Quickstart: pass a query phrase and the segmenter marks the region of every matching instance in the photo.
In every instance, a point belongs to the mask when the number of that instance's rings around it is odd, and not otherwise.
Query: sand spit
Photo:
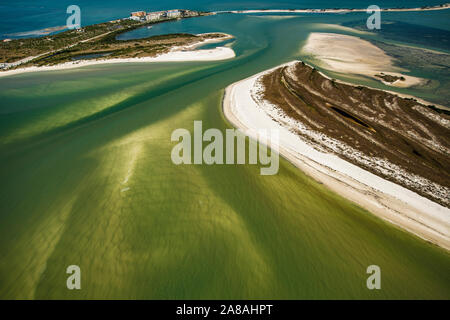
[[[280,133],[279,150],[283,156],[307,174],[342,196],[356,203],[379,217],[396,225],[426,240],[444,248],[450,251],[450,213],[449,209],[393,182],[386,180],[327,151],[320,150],[296,133],[291,129],[302,130],[301,123],[293,121],[281,113],[279,108],[269,103],[264,103],[254,95],[260,90],[258,79],[280,67],[277,67],[231,85],[226,90],[223,105],[224,115],[234,126],[248,132],[255,132],[259,129],[278,129]],[[293,65],[296,61],[285,66]]]
[[[362,12],[366,12],[367,8],[344,8],[340,9],[279,9],[257,10],[240,10],[224,11],[214,12],[217,13],[241,13],[245,14],[254,13],[341,13]],[[438,6],[432,6],[417,8],[380,8],[380,11],[385,12],[401,12],[420,11],[424,11],[445,10],[450,8],[450,3],[446,3]]]
[[[202,49],[196,50],[197,47],[212,43],[218,43],[232,38],[232,36],[228,35],[226,37],[214,39],[209,39],[185,46],[172,48],[171,51],[154,57],[127,58],[107,59],[103,58],[92,60],[79,60],[51,66],[31,67],[0,72],[0,77],[39,71],[51,71],[71,69],[87,66],[104,64],[125,63],[140,63],[163,62],[179,62],[202,61],[220,61],[234,58],[236,56],[234,51],[232,48],[219,46],[213,49]]]
[[[377,80],[381,81],[386,85],[398,87],[408,87],[420,85],[427,80],[402,74],[406,70],[393,66],[394,59],[386,54],[385,52],[368,41],[353,36],[331,33],[311,33],[301,51],[302,54],[308,54],[319,60],[319,65],[324,68],[336,72],[350,74],[367,76]],[[386,82],[377,77],[377,75],[382,74],[403,79],[392,82]]]
[[[367,31],[364,31],[353,28],[340,25],[336,24],[318,23],[313,23],[314,27],[324,29],[335,30],[352,33],[363,35],[375,35],[375,33]]]

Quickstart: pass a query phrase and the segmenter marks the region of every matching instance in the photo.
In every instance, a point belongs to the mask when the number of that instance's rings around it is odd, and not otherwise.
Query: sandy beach
[[[374,33],[369,31],[364,31],[353,28],[340,25],[336,24],[316,23],[313,25],[318,28],[324,29],[328,29],[334,31],[340,31],[358,34],[363,35],[374,35]]]
[[[304,172],[333,191],[355,203],[381,218],[426,240],[444,248],[450,251],[450,213],[449,209],[403,187],[371,173],[333,154],[318,150],[308,142],[291,131],[302,127],[292,119],[286,119],[275,106],[268,104],[261,104],[254,99],[253,94],[258,84],[257,80],[265,74],[274,70],[274,68],[233,84],[226,89],[223,105],[223,110],[226,117],[234,126],[249,133],[253,138],[257,136],[251,133],[261,128],[270,129],[278,129],[280,134],[279,148],[280,154]]]
[[[215,13],[242,13],[246,14],[257,13],[339,13],[362,12],[366,12],[368,8],[353,8],[355,9],[347,8],[340,9],[279,9],[257,10],[243,10],[221,11]],[[446,3],[441,6],[433,6],[418,8],[380,8],[380,11],[385,12],[403,12],[420,11],[424,11],[445,10],[450,8],[450,4]]]
[[[301,50],[302,54],[308,54],[314,56],[319,62],[320,66],[331,71],[348,74],[367,76],[380,81],[389,86],[402,87],[409,87],[419,85],[427,80],[403,74],[404,70],[393,65],[394,59],[386,54],[385,52],[368,41],[353,36],[331,33],[311,33],[308,38],[306,43]],[[392,82],[387,82],[375,76],[381,73],[388,75],[405,79]]]
[[[220,61],[234,58],[236,56],[234,51],[232,48],[221,46],[211,49],[195,49],[200,46],[212,43],[217,43],[232,38],[232,36],[228,35],[225,37],[214,39],[209,39],[186,46],[172,48],[169,52],[153,57],[105,59],[85,60],[81,60],[69,62],[53,66],[30,67],[0,72],[0,77],[8,76],[25,73],[41,71],[49,71],[64,70],[88,66],[104,64],[125,63],[144,63],[167,62],[179,62],[202,61]]]

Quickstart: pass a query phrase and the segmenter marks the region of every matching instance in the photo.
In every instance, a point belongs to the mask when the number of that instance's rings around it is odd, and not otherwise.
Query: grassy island
[[[35,38],[18,39],[0,42],[0,70],[10,70],[24,67],[37,66],[49,66],[76,60],[85,57],[119,58],[142,57],[151,57],[168,51],[175,46],[181,46],[193,44],[204,40],[224,37],[224,34],[216,33],[202,35],[182,34],[175,34],[156,36],[141,39],[123,40],[117,40],[117,36],[123,33],[154,24],[178,19],[180,18],[165,18],[157,21],[138,21],[130,19],[123,19],[87,26],[79,29],[69,30],[50,36]],[[195,15],[191,14],[183,18],[211,15],[207,12],[195,12]]]

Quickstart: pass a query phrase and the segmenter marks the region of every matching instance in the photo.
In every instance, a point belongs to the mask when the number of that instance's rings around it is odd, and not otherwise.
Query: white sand
[[[283,156],[307,174],[342,196],[354,202],[378,216],[428,241],[450,250],[450,210],[401,186],[377,176],[332,154],[319,151],[314,148],[299,136],[289,130],[296,124],[277,117],[277,122],[272,119],[275,114],[279,113],[279,109],[273,106],[258,104],[252,97],[252,91],[258,78],[272,69],[231,85],[226,90],[223,106],[225,116],[234,126],[242,130],[249,130],[254,133],[259,129],[278,129],[280,134],[279,149]]]
[[[342,9],[282,9],[256,10],[242,10],[224,11],[214,12],[217,13],[241,13],[245,14],[254,13],[339,13],[362,12],[366,12],[368,8],[362,8],[348,9]],[[450,8],[450,4],[447,3],[442,6],[431,6],[427,8],[380,8],[380,11],[385,12],[399,12],[420,11],[424,11],[445,10]]]
[[[301,51],[302,54],[310,54],[319,60],[319,65],[326,69],[340,73],[367,76],[383,82],[386,85],[398,87],[408,87],[422,84],[426,80],[400,73],[404,70],[393,65],[394,59],[386,54],[385,52],[368,41],[359,38],[354,36],[330,33],[311,33]],[[377,77],[374,76],[381,73],[399,77],[405,77],[404,81],[398,80],[392,83],[388,83]]]
[[[69,62],[53,66],[31,67],[6,71],[0,72],[0,77],[14,75],[24,73],[40,71],[52,71],[70,69],[93,65],[117,63],[136,63],[167,62],[178,62],[201,61],[220,61],[234,58],[236,56],[234,50],[228,47],[217,47],[213,49],[203,50],[194,50],[199,46],[211,43],[220,42],[233,37],[227,35],[226,37],[214,39],[209,39],[186,46],[180,47],[174,47],[170,52],[153,57],[131,58],[106,59],[86,60],[81,60]]]
[[[314,23],[313,26],[319,28],[325,29],[336,30],[347,32],[364,35],[375,35],[375,33],[367,31],[364,31],[349,27],[347,27],[340,25],[334,24],[318,23]]]

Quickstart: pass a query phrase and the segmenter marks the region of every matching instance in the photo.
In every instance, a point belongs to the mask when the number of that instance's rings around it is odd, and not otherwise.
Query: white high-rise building
[[[161,11],[157,12],[149,12],[146,16],[146,20],[149,21],[156,21],[161,20],[164,16],[165,12]]]
[[[181,17],[181,11],[177,9],[175,10],[171,10],[167,11],[167,17],[170,18],[177,18]]]

